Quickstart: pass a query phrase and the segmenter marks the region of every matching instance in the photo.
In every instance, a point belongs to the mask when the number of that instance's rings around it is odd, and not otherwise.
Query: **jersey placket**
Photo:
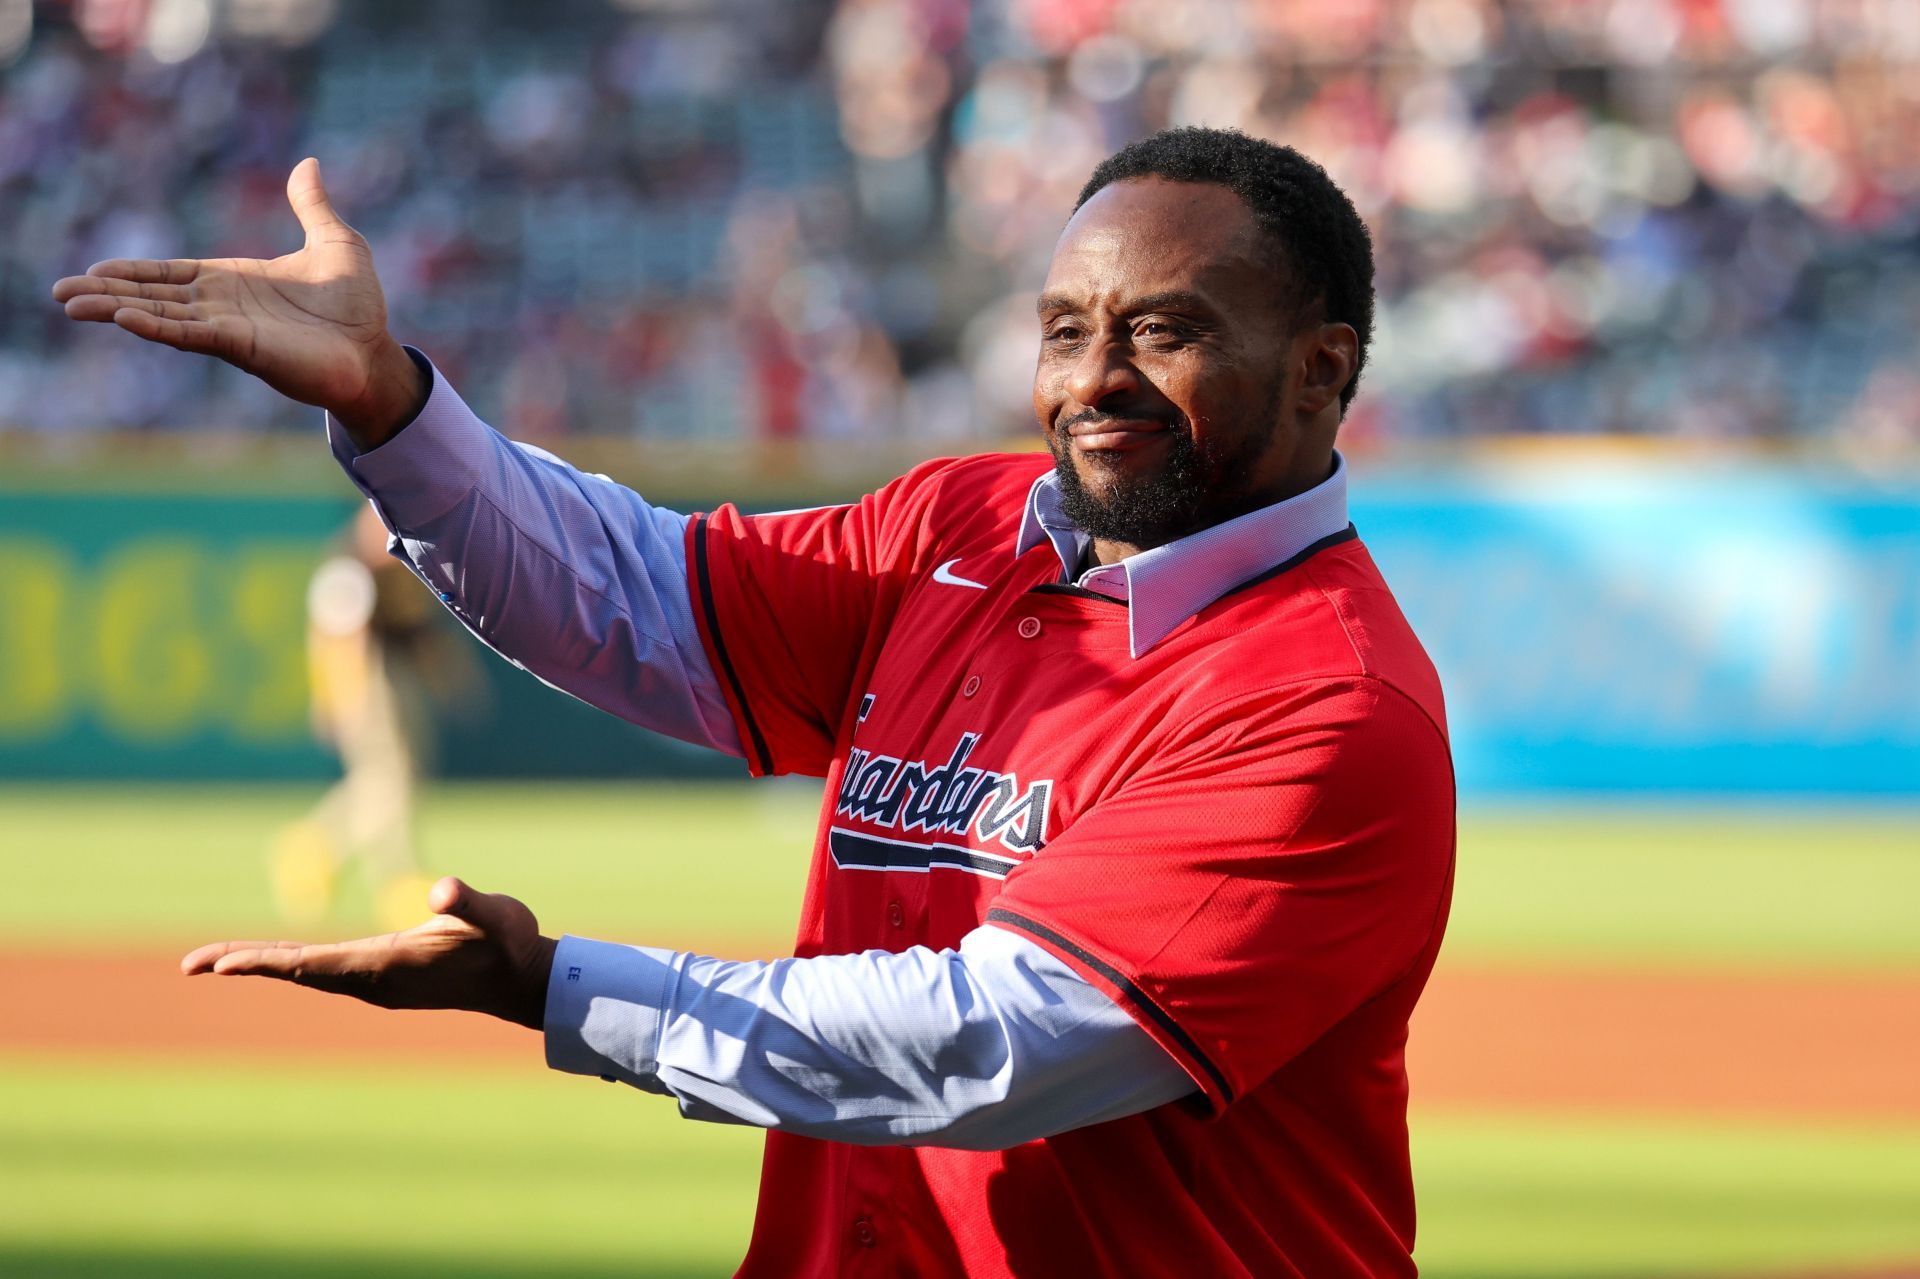
[[[965,659],[939,674],[954,690],[942,709],[911,740],[893,737],[881,716],[889,699],[882,695],[856,741],[906,741],[901,750],[935,755],[964,733],[1018,725],[1020,736],[992,735],[992,762],[1028,780],[1047,773],[1046,760],[1071,733],[1047,710],[1055,685],[1078,681],[1049,679],[1059,662],[1082,660],[1121,664],[1129,659],[1126,605],[1122,602],[1076,593],[1010,591],[977,627]],[[910,1148],[856,1147],[849,1152],[840,1216],[845,1220],[841,1272],[846,1275],[916,1274],[913,1239],[941,1234],[938,1207],[927,1192],[917,1156]],[[936,869],[919,875],[887,871],[880,907],[856,914],[873,933],[863,943],[895,950],[916,944],[947,947],[981,924],[1003,881],[953,869]]]

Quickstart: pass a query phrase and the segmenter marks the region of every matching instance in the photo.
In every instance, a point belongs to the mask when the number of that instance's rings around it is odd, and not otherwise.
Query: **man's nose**
[[[1099,408],[1103,401],[1138,392],[1142,381],[1125,346],[1108,338],[1097,338],[1089,342],[1070,372],[1066,386],[1069,396],[1087,408]]]

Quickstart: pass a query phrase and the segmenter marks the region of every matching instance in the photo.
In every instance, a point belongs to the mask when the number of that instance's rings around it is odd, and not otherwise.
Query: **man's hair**
[[[1130,144],[1098,165],[1075,201],[1075,212],[1106,185],[1125,180],[1150,177],[1223,186],[1242,199],[1276,250],[1283,268],[1279,284],[1287,311],[1299,315],[1320,304],[1326,322],[1344,322],[1359,336],[1354,371],[1340,396],[1343,414],[1355,393],[1371,336],[1374,303],[1372,246],[1368,230],[1352,203],[1319,165],[1293,149],[1225,129],[1182,127],[1165,130]]]

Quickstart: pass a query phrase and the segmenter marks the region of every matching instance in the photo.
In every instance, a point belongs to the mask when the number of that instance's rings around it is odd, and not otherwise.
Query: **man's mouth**
[[[1172,431],[1171,425],[1160,420],[1104,417],[1097,419],[1072,422],[1066,428],[1076,450],[1087,452],[1122,451],[1144,447]]]

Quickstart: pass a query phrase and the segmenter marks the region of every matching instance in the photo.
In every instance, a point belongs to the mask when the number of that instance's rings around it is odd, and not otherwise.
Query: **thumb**
[[[428,904],[436,913],[455,917],[473,925],[489,936],[498,937],[509,930],[515,915],[513,908],[519,904],[512,898],[476,890],[457,877],[449,876],[436,881],[429,893]]]
[[[307,156],[292,170],[286,188],[289,202],[311,242],[316,232],[346,225],[331,205],[322,182],[318,159]]]

